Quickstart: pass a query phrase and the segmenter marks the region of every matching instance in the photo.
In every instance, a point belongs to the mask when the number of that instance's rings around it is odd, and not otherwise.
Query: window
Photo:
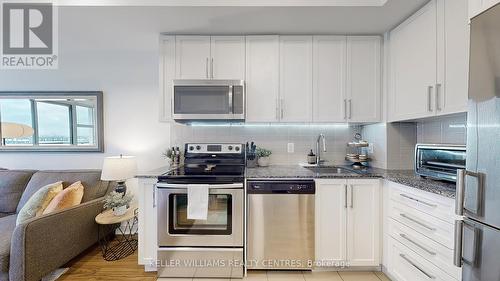
[[[102,92],[84,92],[73,95],[67,95],[55,93],[29,93],[31,96],[26,96],[21,93],[0,92],[0,137],[2,141],[0,145],[0,150],[59,151],[102,151]]]

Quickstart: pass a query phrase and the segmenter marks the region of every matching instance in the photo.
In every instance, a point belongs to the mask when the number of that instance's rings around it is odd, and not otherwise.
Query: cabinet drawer
[[[442,244],[448,248],[453,250],[454,236],[454,225],[436,218],[425,213],[402,204],[395,201],[391,201],[390,213],[390,217],[397,221],[426,236]]]
[[[456,279],[461,279],[461,269],[453,265],[453,251],[444,246],[400,223],[391,219],[389,221],[389,234],[395,239],[405,246],[409,248],[435,265]]]
[[[399,281],[427,281],[431,280],[438,281],[454,281],[458,280],[450,276],[431,263],[426,260],[390,236],[388,246],[389,272],[392,277]]]
[[[416,209],[435,217],[441,219],[450,223],[454,223],[454,200],[449,198],[423,191],[418,190],[414,188],[404,186],[390,182],[391,191],[390,194],[390,198],[395,201]]]

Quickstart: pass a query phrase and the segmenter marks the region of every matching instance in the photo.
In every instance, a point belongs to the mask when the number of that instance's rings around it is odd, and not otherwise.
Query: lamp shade
[[[105,157],[101,177],[102,180],[109,181],[124,181],[131,178],[135,176],[137,169],[137,165],[136,158],[132,156],[115,156],[111,157]]]
[[[7,122],[2,122],[1,125],[1,138],[8,139],[18,138],[29,137],[33,135],[34,131],[32,127],[23,124]]]

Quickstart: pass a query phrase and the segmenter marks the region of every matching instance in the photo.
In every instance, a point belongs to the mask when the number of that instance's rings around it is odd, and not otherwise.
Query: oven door
[[[200,246],[223,247],[243,247],[243,195],[244,191],[242,182],[230,184],[210,185],[209,193],[208,216],[208,220],[193,220],[187,219],[187,185],[183,184],[157,184],[158,220],[158,245],[161,247],[187,247]]]
[[[173,101],[173,118],[176,120],[244,120],[244,85],[242,81],[222,80],[174,80]]]

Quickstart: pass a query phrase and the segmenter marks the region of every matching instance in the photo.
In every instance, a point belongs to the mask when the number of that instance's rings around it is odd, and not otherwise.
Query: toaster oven
[[[457,170],[466,168],[466,146],[464,145],[425,144],[417,144],[415,150],[415,173],[423,177],[428,177],[433,179],[456,182],[457,178]]]

